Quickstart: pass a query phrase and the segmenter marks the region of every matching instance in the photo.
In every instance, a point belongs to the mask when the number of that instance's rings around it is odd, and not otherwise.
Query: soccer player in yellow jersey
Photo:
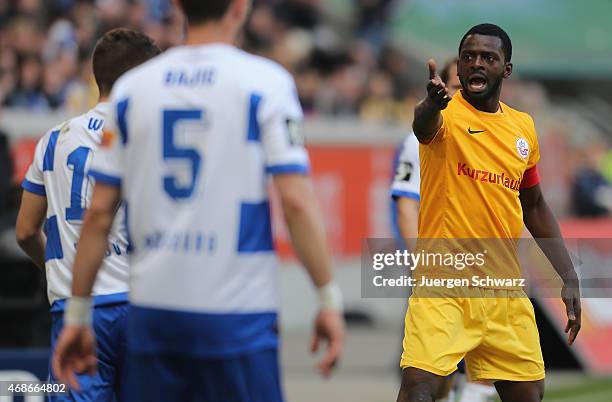
[[[563,281],[562,298],[566,306],[568,319],[566,330],[570,346],[574,341],[580,328],[580,294],[577,276],[563,242],[558,225],[541,192],[537,170],[539,148],[533,121],[529,115],[513,109],[499,101],[503,80],[510,77],[513,66],[511,62],[512,46],[509,37],[499,26],[483,23],[470,29],[460,41],[457,73],[463,89],[450,99],[446,85],[437,74],[434,60],[429,61],[430,78],[427,88],[427,97],[416,106],[413,129],[420,143],[421,173],[421,200],[419,222],[419,237],[440,239],[485,238],[519,239],[524,223]],[[503,402],[534,402],[542,400],[544,389],[544,365],[532,306],[526,295],[507,290],[476,288],[477,298],[411,296],[406,316],[405,337],[401,365],[404,369],[398,402],[431,402],[443,382],[443,378],[454,371],[458,362],[465,357],[468,374],[471,380],[492,380]]]

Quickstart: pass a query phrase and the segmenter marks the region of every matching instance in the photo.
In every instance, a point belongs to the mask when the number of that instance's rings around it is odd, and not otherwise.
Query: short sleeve
[[[261,124],[261,139],[264,149],[266,168],[266,172],[270,174],[296,173],[305,174],[309,172],[309,160],[301,130],[303,115],[294,81],[287,73],[281,77],[277,91],[269,91],[260,98],[251,98],[251,106],[256,102],[262,102],[257,114],[258,120]]]
[[[448,107],[441,111],[442,119],[442,125],[434,135],[428,142],[421,144],[428,145],[441,142],[447,137],[448,129],[449,116]]]
[[[540,183],[540,178],[537,166],[540,158],[539,145],[534,122],[530,116],[526,115],[526,117],[529,129],[529,146],[530,144],[529,154],[525,171],[521,183],[520,188],[523,189],[530,188]]]
[[[22,183],[22,188],[27,191],[42,196],[46,196],[46,192],[44,184],[43,167],[43,163],[47,146],[49,139],[49,135],[45,135],[39,140],[35,149],[34,158],[30,166]]]
[[[419,149],[418,141],[412,132],[404,141],[400,150],[391,190],[391,194],[393,198],[404,197],[420,200],[420,172]]]
[[[127,130],[125,123],[126,113],[129,106],[127,99],[122,99],[115,101],[111,100],[111,109],[103,130],[101,142],[98,148],[94,153],[93,160],[89,172],[89,176],[97,182],[118,187],[120,187],[123,175],[123,163],[124,139],[128,135],[122,131]]]

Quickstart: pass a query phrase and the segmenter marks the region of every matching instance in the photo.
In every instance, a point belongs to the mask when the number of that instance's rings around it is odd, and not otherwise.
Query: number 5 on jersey
[[[190,173],[191,180],[189,184],[181,184],[175,175],[166,175],[163,179],[164,190],[172,199],[183,199],[191,197],[196,186],[202,160],[200,153],[195,148],[181,147],[176,145],[176,137],[177,127],[179,122],[191,120],[194,123],[203,123],[203,112],[200,110],[163,110],[163,157],[164,161],[178,160],[189,163],[191,168]]]

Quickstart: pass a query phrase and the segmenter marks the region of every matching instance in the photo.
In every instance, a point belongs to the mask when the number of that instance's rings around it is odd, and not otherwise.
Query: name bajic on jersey
[[[458,176],[465,176],[477,181],[500,185],[506,188],[517,191],[520,189],[521,179],[516,180],[509,177],[504,173],[496,173],[468,167],[466,163],[458,162],[457,172]]]

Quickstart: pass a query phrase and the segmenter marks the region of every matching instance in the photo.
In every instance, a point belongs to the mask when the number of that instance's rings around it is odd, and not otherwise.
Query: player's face
[[[466,38],[460,52],[457,66],[459,79],[463,89],[470,97],[477,99],[486,99],[498,93],[503,79],[510,76],[512,64],[505,62],[505,56],[503,51],[502,42],[499,37],[475,34]]]

